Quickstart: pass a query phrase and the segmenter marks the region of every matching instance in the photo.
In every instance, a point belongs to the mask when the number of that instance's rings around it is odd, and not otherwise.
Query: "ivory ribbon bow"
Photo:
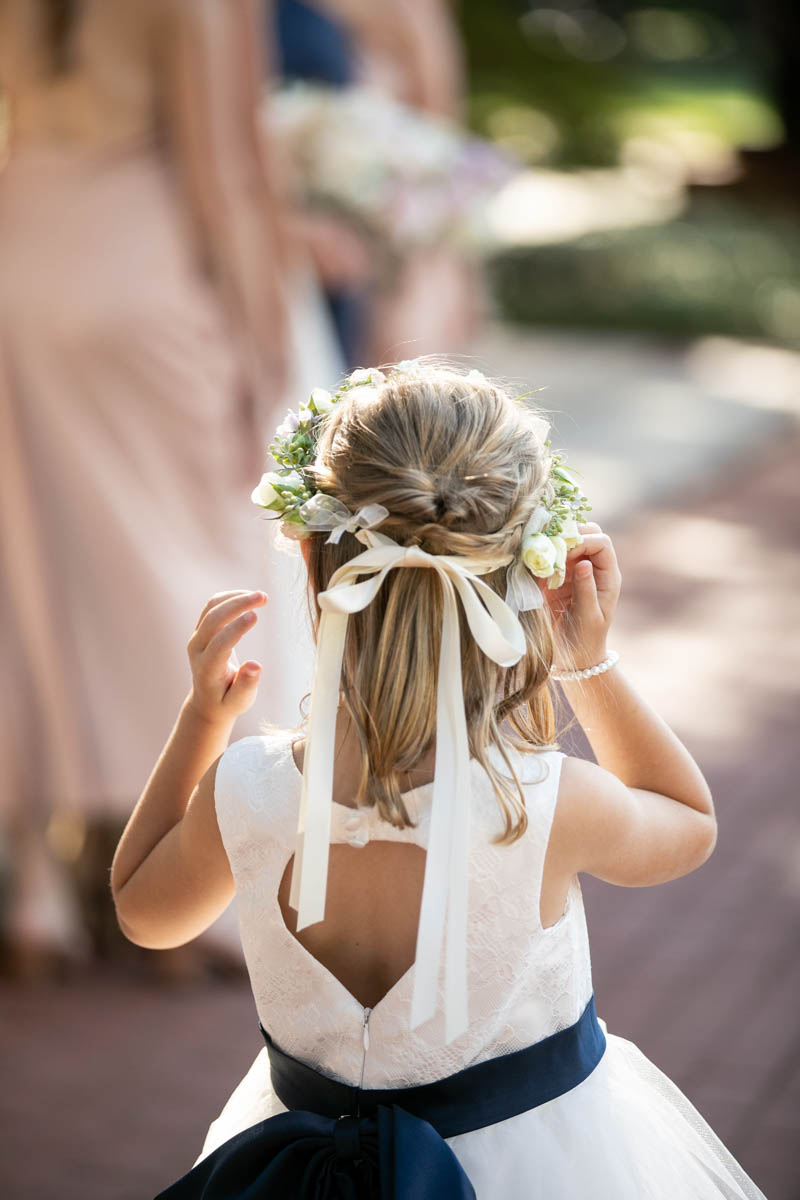
[[[389,516],[389,511],[381,504],[372,504],[362,507],[355,515],[338,499],[323,493],[317,493],[301,507],[300,512],[307,529],[314,531],[331,530],[327,543],[338,543],[345,532],[356,533],[358,529],[371,527],[380,523]]]
[[[443,595],[443,618],[437,689],[437,731],[431,821],[416,951],[411,1027],[415,1028],[435,1015],[442,954],[445,962],[445,1037],[449,1043],[468,1026],[466,945],[470,798],[469,749],[463,692],[457,594],[461,600],[470,631],[483,652],[503,668],[518,662],[526,650],[525,634],[516,615],[498,595],[477,577],[506,565],[509,559],[489,562],[464,557],[431,555],[416,547],[402,547],[383,534],[364,529],[355,536],[369,548],[335,571],[327,590],[317,597],[322,610],[310,713],[310,730],[304,761],[303,784],[290,903],[298,912],[297,930],[324,918],[329,851],[335,734],[342,664],[348,617],[370,605],[390,570],[403,567],[426,568],[437,572]]]

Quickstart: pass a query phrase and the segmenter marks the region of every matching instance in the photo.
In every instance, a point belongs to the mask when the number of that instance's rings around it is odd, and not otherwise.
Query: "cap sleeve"
[[[286,791],[283,778],[287,757],[291,760],[291,735],[283,734],[274,736],[249,736],[233,743],[219,759],[215,783],[215,809],[222,839],[236,879],[237,864],[267,829],[283,816],[284,806],[280,802]]]

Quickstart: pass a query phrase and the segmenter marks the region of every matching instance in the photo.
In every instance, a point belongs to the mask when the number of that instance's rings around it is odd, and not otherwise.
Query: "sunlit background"
[[[295,68],[274,17],[292,4],[263,5],[266,55],[274,74],[259,97],[260,123],[281,166],[280,216],[302,269],[288,275],[287,383],[266,388],[269,419],[349,366],[436,351],[453,353],[522,393],[534,388],[602,523],[615,537],[625,580],[615,640],[628,674],[685,740],[710,779],[720,815],[720,848],[697,876],[639,894],[585,882],[598,1007],[614,1033],[631,1037],[688,1095],[771,1200],[795,1200],[799,1194],[800,1072],[800,831],[797,820],[798,538],[798,415],[800,404],[800,19],[789,0],[724,0],[655,6],[618,0],[561,0],[548,6],[509,0],[418,0],[401,6],[314,1],[310,9],[340,23],[348,51],[329,79]],[[259,1047],[253,1008],[229,922],[215,942],[161,957],[120,945],[107,899],[107,873],[115,840],[147,772],[133,769],[101,822],[75,798],[19,792],[10,769],[0,810],[0,1046],[10,1066],[0,1090],[0,1192],[11,1200],[141,1200],[184,1171],[199,1151],[205,1130]],[[0,269],[0,404],[34,413],[36,400],[9,367],[15,293],[30,301],[28,263],[48,288],[50,259],[32,240],[25,254],[2,205],[15,177],[14,105],[0,92]],[[183,658],[168,681],[125,697],[126,679],[108,676],[143,763],[154,761],[184,683]],[[222,555],[184,579],[165,542],[141,578],[153,589],[148,619],[194,611],[196,589],[224,566]],[[143,401],[125,462],[141,452],[142,504],[148,477],[147,376],[132,365],[126,379]],[[188,544],[199,491],[156,505],[158,518],[185,503],[175,525]],[[7,689],[8,745],[37,710]],[[63,333],[27,310],[35,358]],[[82,647],[65,619],[52,634],[80,664]],[[246,508],[250,484],[243,476],[230,489],[231,511]],[[386,30],[406,15],[407,63]],[[113,560],[113,544],[85,563],[86,579]],[[215,146],[224,187],[234,133]],[[47,1156],[39,1153],[42,1123],[59,1113]],[[149,218],[122,206],[120,225],[128,231]],[[88,703],[78,670],[70,715]],[[250,436],[248,470],[267,465]],[[36,867],[20,870],[19,831]],[[578,754],[588,748],[573,728],[564,744]],[[92,263],[96,231],[84,230],[85,260]],[[288,574],[297,565],[273,556],[267,568]],[[84,611],[102,626],[87,586]],[[109,730],[98,722],[89,731],[101,745]],[[129,279],[118,279],[115,298],[128,297]],[[275,350],[261,321],[261,349]],[[63,914],[80,912],[77,934]]]
[[[491,275],[500,310],[514,321],[650,330],[677,333],[716,332],[770,339],[796,346],[800,335],[800,250],[796,220],[796,159],[785,146],[786,122],[797,117],[781,110],[780,57],[797,52],[769,39],[771,6],[700,4],[678,8],[574,3],[516,13],[511,6],[468,3],[464,14],[474,72],[470,112],[475,124],[520,159],[525,168],[492,204],[491,223],[505,249],[494,260]],[[790,8],[784,5],[785,37],[792,36]]]

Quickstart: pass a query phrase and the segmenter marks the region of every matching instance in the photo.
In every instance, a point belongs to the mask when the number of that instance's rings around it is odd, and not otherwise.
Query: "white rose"
[[[555,555],[555,560],[552,574],[548,577],[548,589],[556,589],[561,587],[564,582],[567,552],[567,544],[563,537],[559,535],[555,535],[549,539],[552,543]]]
[[[280,496],[274,486],[274,482],[280,478],[275,472],[264,473],[259,484],[251,494],[251,498],[252,502],[262,507],[268,508],[276,502],[280,500]]]
[[[369,383],[372,372],[369,369],[361,368],[353,371],[348,377],[348,383],[354,386]]]
[[[535,436],[543,445],[546,444],[550,435],[550,424],[547,419],[537,414],[532,414],[530,418],[531,426]]]
[[[306,405],[301,407],[299,410],[299,420],[302,425],[313,420],[314,416],[316,415],[310,407]]]
[[[523,539],[521,550],[521,558],[527,568],[536,576],[540,578],[549,578],[556,564],[556,549],[553,544],[553,540],[543,533],[532,533]]]
[[[334,406],[334,401],[330,392],[324,389],[316,388],[311,392],[310,401],[318,415],[323,415],[331,412]]]
[[[578,529],[577,521],[571,517],[564,520],[560,532],[560,536],[565,542],[568,550],[573,548],[582,544],[583,538]]]
[[[374,368],[360,368],[353,371],[348,377],[348,383],[352,386],[358,386],[371,383],[374,385],[385,382],[385,375],[380,371]]]

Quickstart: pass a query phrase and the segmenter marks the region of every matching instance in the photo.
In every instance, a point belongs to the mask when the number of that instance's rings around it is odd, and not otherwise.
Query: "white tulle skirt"
[[[764,1200],[763,1196],[683,1093],[631,1043],[607,1034],[607,1049],[599,1065],[583,1083],[559,1098],[503,1122],[447,1139],[474,1186],[478,1200],[529,1200],[540,1196],[549,1200],[677,1200]],[[271,1089],[268,1056],[264,1049],[209,1130],[201,1159],[235,1134],[285,1109]]]

